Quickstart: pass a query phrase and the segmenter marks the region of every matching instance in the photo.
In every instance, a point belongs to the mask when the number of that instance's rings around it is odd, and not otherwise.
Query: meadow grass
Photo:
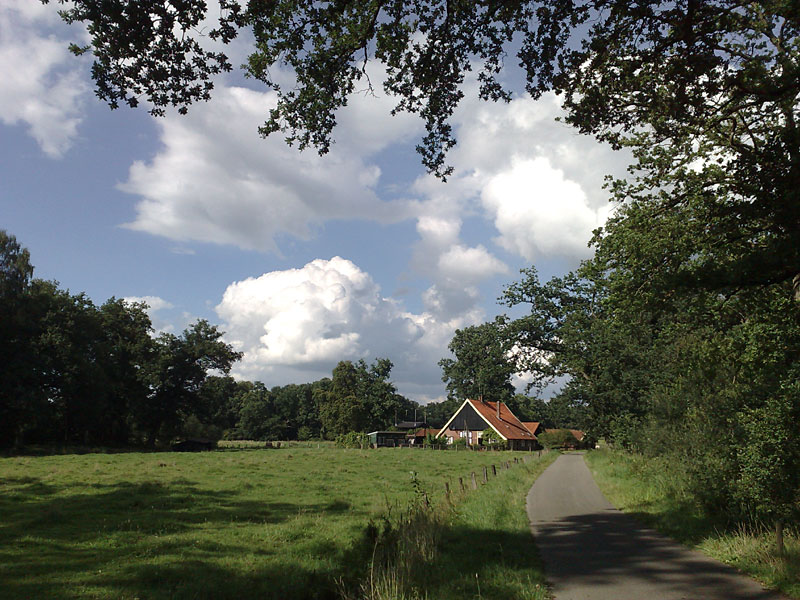
[[[430,565],[427,597],[432,599],[455,600],[470,598],[521,600],[542,600],[549,597],[540,558],[532,536],[525,506],[526,496],[536,477],[556,459],[557,453],[551,452],[502,474],[497,481],[468,496],[456,504],[448,524],[443,533],[439,555]]]
[[[533,540],[525,509],[525,497],[536,477],[557,457],[555,452],[539,457],[528,457],[510,470],[502,469],[484,485],[480,484],[476,491],[456,489],[450,498],[431,505],[418,498],[416,504],[379,538],[390,538],[388,554],[378,540],[369,573],[357,590],[342,594],[348,600],[415,600],[419,599],[460,600],[467,598],[506,600],[543,600],[549,596],[539,555]]]
[[[598,485],[612,504],[650,526],[683,543],[732,566],[772,588],[777,589],[794,598],[800,598],[800,537],[796,529],[788,528],[785,534],[786,553],[784,557],[777,556],[774,531],[766,529],[756,524],[738,524],[731,527],[722,515],[708,515],[689,493],[679,469],[665,460],[605,449],[587,453],[586,459]]]
[[[411,471],[434,503],[443,500],[445,479],[456,489],[458,477],[513,457],[511,453],[433,451],[414,449],[350,450],[294,447],[275,450],[227,449],[202,453],[135,453],[13,457],[0,459],[0,588],[3,598],[337,598],[343,585],[363,579],[375,548],[367,524],[388,515],[401,513],[417,495],[411,483]],[[497,478],[496,484],[516,477],[522,467]],[[486,554],[480,546],[474,546],[478,558]]]

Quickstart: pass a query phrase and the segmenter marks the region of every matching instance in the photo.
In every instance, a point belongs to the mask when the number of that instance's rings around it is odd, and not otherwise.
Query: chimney
[[[497,419],[500,420],[500,402],[499,399],[496,403]]]

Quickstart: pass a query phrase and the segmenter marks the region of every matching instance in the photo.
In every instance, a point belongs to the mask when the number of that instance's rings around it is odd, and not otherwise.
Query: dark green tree
[[[27,295],[34,269],[30,262],[29,252],[19,244],[15,237],[4,230],[0,231],[0,325],[0,447],[23,444],[25,430],[30,427],[36,414],[40,414],[41,397],[34,398],[30,391],[34,374],[35,356],[32,351],[32,340],[35,335],[35,323],[31,320]]]
[[[448,347],[455,357],[440,359],[439,364],[443,372],[442,380],[446,383],[449,397],[460,400],[473,399],[507,402],[514,398],[514,387],[511,381],[516,369],[512,355],[512,346],[506,333],[506,318],[499,317],[494,321],[457,330]]]
[[[440,428],[452,417],[462,402],[455,397],[448,398],[439,402],[432,402],[424,406],[423,411],[426,419],[430,427],[435,428]]]
[[[199,394],[200,400],[197,410],[195,414],[200,422],[217,427],[221,433],[232,433],[235,429],[239,420],[239,415],[241,407],[241,401],[240,394],[245,390],[245,386],[251,382],[238,382],[229,376],[209,375],[203,383]]]
[[[155,345],[152,336],[152,325],[144,303],[132,303],[112,297],[99,308],[104,350],[100,360],[105,379],[103,394],[105,407],[101,426],[103,433],[102,439],[104,443],[120,445],[130,443],[133,424],[131,414],[134,406],[145,401],[149,392],[148,383],[145,376],[146,367],[154,357]]]
[[[320,404],[320,418],[323,434],[328,440],[351,431],[365,431],[367,427],[367,410],[363,403],[363,398],[359,397],[358,371],[355,365],[350,361],[340,361],[333,370],[330,387],[324,394],[324,399]]]
[[[278,427],[280,421],[275,411],[273,394],[260,382],[248,383],[247,388],[238,394],[238,402],[240,406],[237,429],[238,437],[250,440],[268,440],[285,439]]]
[[[221,340],[222,332],[204,320],[199,320],[179,336],[164,333],[157,338],[153,360],[146,367],[150,392],[143,403],[133,408],[134,418],[141,433],[150,445],[154,445],[157,440],[168,441],[175,435],[182,419],[195,412],[200,403],[202,386],[211,371],[228,373],[233,363],[242,356]]]
[[[319,394],[319,417],[323,434],[329,439],[353,431],[363,432],[386,428],[392,424],[396,416],[405,414],[409,408],[413,408],[413,404],[398,393],[389,379],[392,367],[391,360],[382,357],[369,366],[363,359],[355,363],[348,361],[342,361],[334,368],[331,381]]]
[[[55,440],[65,444],[72,443],[86,444],[97,443],[101,426],[107,414],[107,375],[103,367],[107,349],[100,312],[84,294],[74,295],[59,289],[56,283],[34,280],[30,294],[39,329],[33,348],[37,358],[36,368],[38,393],[43,394],[47,401],[47,413],[57,431],[53,432]]]
[[[798,511],[797,500],[800,495],[800,443],[796,431],[800,416],[800,385],[795,377],[794,381],[785,383],[775,396],[768,398],[763,405],[744,414],[745,443],[739,448],[739,458],[741,465],[741,474],[735,488],[742,502],[757,515],[775,524],[778,554],[784,555],[783,527],[786,521],[797,517]]]

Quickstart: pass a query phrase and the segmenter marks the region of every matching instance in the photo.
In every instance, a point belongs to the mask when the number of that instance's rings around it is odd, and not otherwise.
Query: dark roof
[[[426,425],[426,421],[400,421],[393,425],[399,429],[416,429],[425,425]]]

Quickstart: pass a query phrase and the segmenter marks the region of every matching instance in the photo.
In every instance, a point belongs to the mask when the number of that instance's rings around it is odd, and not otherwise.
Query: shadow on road
[[[735,570],[720,563],[705,560],[653,531],[640,526],[630,516],[614,511],[608,511],[603,513],[572,516],[556,523],[541,526],[537,532],[536,541],[544,557],[545,569],[549,576],[581,581],[586,585],[602,585],[621,578],[629,579],[632,585],[639,583],[662,584],[675,592],[681,592],[687,598],[697,598],[698,589],[725,589],[728,600],[753,600],[757,598],[775,598],[774,592],[764,591],[760,597],[747,590],[730,589],[730,576],[738,574]]]

